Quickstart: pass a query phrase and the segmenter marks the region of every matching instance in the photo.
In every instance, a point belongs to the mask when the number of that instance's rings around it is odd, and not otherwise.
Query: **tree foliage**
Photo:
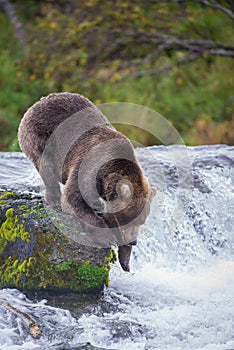
[[[33,74],[48,77],[54,74],[57,82],[67,78],[74,79],[74,73],[84,79],[94,75],[103,80],[111,79],[116,81],[130,76],[154,75],[170,70],[177,66],[202,58],[211,62],[214,56],[221,56],[234,58],[234,49],[233,28],[234,13],[233,4],[229,1],[202,0],[196,1],[162,1],[158,0],[144,1],[135,0],[131,1],[119,0],[106,1],[100,0],[89,0],[84,2],[73,0],[74,1],[40,2],[39,13],[28,26],[28,32],[32,57],[31,55],[28,62]]]
[[[130,101],[147,105],[151,101],[158,101],[151,103],[153,108],[161,107],[161,113],[166,113],[181,133],[191,130],[193,143],[199,142],[200,127],[209,128],[211,123],[197,123],[205,114],[216,123],[232,121],[233,113],[223,114],[221,110],[227,102],[232,100],[232,94],[224,89],[231,84],[220,82],[220,97],[213,101],[214,111],[217,104],[220,111],[213,115],[209,115],[213,111],[203,110],[194,102],[200,99],[199,104],[204,104],[204,96],[196,96],[201,86],[199,76],[208,81],[212,75],[214,87],[217,81],[222,75],[220,67],[232,64],[234,56],[234,37],[233,32],[234,6],[231,0],[199,0],[195,1],[175,0],[131,0],[112,0],[108,1],[98,0],[69,0],[13,1],[1,0],[2,10],[6,12],[6,3],[10,4],[21,21],[27,50],[14,63],[16,73],[18,89],[27,84],[27,91],[23,95],[26,102],[20,102],[21,109],[28,106],[41,96],[53,91],[75,91],[85,94],[95,102],[107,102],[106,95],[111,100],[125,101],[128,91],[134,88],[137,96]],[[229,138],[214,132],[213,142],[234,142]],[[161,87],[171,92],[164,96],[160,93]],[[186,107],[190,112],[190,118],[184,117]],[[209,88],[206,95],[212,97],[213,90]],[[112,90],[112,94],[106,93],[106,89]],[[184,103],[183,110],[177,105]],[[216,79],[213,74],[215,69],[217,70]]]

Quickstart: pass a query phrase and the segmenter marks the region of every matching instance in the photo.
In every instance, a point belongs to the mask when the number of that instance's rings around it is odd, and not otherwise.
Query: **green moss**
[[[69,271],[71,268],[73,264],[73,262],[71,261],[67,261],[69,262],[64,262],[60,264],[56,265],[56,271],[60,272]]]
[[[110,264],[116,260],[115,252],[111,250],[109,257],[106,258],[101,266],[94,265],[87,261],[81,263],[74,260],[59,263],[52,260],[55,248],[62,257],[64,253],[64,247],[69,240],[67,236],[62,234],[59,230],[50,226],[50,231],[48,232],[43,225],[36,231],[31,233],[31,242],[33,245],[33,250],[27,258],[22,261],[17,254],[17,248],[15,253],[5,258],[1,257],[1,254],[9,242],[13,242],[17,239],[20,239],[26,243],[30,241],[30,235],[25,229],[25,225],[21,218],[29,215],[29,220],[33,220],[34,216],[30,214],[37,213],[36,218],[41,215],[46,216],[46,212],[43,206],[37,202],[32,207],[32,201],[28,205],[20,205],[15,210],[11,207],[5,212],[5,220],[1,225],[0,230],[0,283],[1,287],[11,287],[18,288],[22,290],[33,290],[42,289],[63,291],[67,290],[79,292],[90,292],[102,290],[104,284],[108,285],[109,281],[109,276]]]
[[[9,256],[0,267],[0,276],[1,286],[14,287],[18,287],[22,286],[22,281],[26,280],[25,279],[25,274],[27,273],[28,269],[32,262],[32,258],[27,259],[20,263],[14,256]]]
[[[14,209],[13,208],[9,208],[6,212],[5,216],[6,214],[6,218],[12,218],[14,213]]]
[[[80,263],[76,261],[68,261],[57,264],[50,262],[50,256],[52,252],[52,244],[56,243],[57,247],[59,241],[61,240],[67,241],[67,237],[56,234],[51,235],[43,234],[37,237],[37,248],[44,246],[44,252],[37,255],[35,260],[29,270],[30,279],[33,286],[37,285],[44,288],[50,289],[69,290],[81,292],[84,292],[96,290],[100,290],[108,279],[110,261],[106,261],[102,266],[93,265],[87,261]],[[60,244],[61,252],[63,251],[63,244]]]
[[[32,214],[37,214],[37,218],[43,219],[47,217],[44,206],[37,203],[34,205],[33,206],[31,202],[29,205],[21,205],[17,208],[23,213],[19,214],[23,217],[27,217]]]
[[[14,199],[19,197],[13,192],[11,192],[5,191],[7,192],[3,192],[0,196],[0,205],[5,205],[10,199]]]
[[[115,263],[117,260],[117,256],[114,249],[112,249],[111,248],[109,257],[106,257],[105,260],[107,263]]]
[[[1,195],[0,196],[1,201],[3,199],[13,198],[17,198],[17,195],[13,192],[9,192],[7,191],[5,192]]]
[[[61,235],[56,233],[52,234],[45,234],[41,233],[37,238],[36,248],[34,250],[33,257],[26,260],[24,260],[20,265],[16,257],[9,257],[0,268],[0,280],[2,286],[13,286],[25,290],[45,288],[51,290],[69,290],[79,292],[83,292],[101,290],[104,284],[109,283],[109,272],[110,258],[101,266],[93,265],[87,261],[80,263],[76,261],[68,261],[56,264],[49,260],[53,250],[53,245],[58,246],[58,242],[61,241]]]
[[[70,290],[79,292],[83,292],[101,290],[103,286],[108,280],[109,271],[106,266],[99,266],[93,265],[88,262],[84,262],[80,265],[75,261],[64,262],[57,265],[50,262],[46,259],[42,260],[39,262],[37,258],[31,258],[24,260],[21,264],[15,257],[9,256],[0,267],[1,281],[1,286],[16,287],[27,290],[45,288],[53,290]]]
[[[13,208],[9,208],[5,213],[6,219],[1,225],[0,230],[0,254],[2,253],[6,246],[8,242],[10,242],[14,241],[18,238],[22,239],[23,241],[30,242],[30,235],[25,229],[24,225],[21,223],[19,223],[19,219],[17,215],[14,215],[14,210]]]
[[[37,243],[37,248],[41,251],[36,251],[33,257],[26,260],[20,264],[10,257],[0,269],[0,275],[3,275],[2,284],[6,286],[12,285],[22,289],[38,289],[45,288],[51,290],[67,290],[79,292],[88,292],[100,290],[102,289],[104,284],[108,285],[109,281],[109,261],[102,266],[92,265],[90,262],[86,261],[80,264],[76,261],[69,261],[56,264],[50,261],[51,249],[51,242],[55,242],[58,238],[56,234],[54,235],[42,234]],[[41,244],[43,243],[44,251],[41,250]]]
[[[58,273],[61,278],[62,275],[62,279],[60,283],[60,288],[65,289],[70,289],[78,291],[90,290],[94,290],[99,288],[104,285],[109,275],[109,271],[107,266],[99,266],[93,265],[88,262],[83,262],[81,265],[74,261],[70,261],[68,262],[64,262],[60,264],[55,266],[55,273]]]

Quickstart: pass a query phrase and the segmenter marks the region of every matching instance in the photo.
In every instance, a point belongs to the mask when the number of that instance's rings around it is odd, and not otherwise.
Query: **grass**
[[[233,83],[232,72],[233,60],[229,58],[209,58],[205,57],[187,65],[178,68],[176,67],[171,72],[162,74],[157,76],[143,77],[135,79],[129,77],[123,80],[113,79],[103,83],[99,78],[92,77],[89,81],[77,82],[72,81],[69,85],[69,80],[60,81],[55,84],[52,75],[46,82],[42,73],[40,79],[27,69],[24,61],[28,54],[20,46],[15,37],[11,24],[4,14],[0,12],[0,136],[0,151],[20,151],[17,139],[17,129],[20,121],[27,108],[42,96],[51,92],[66,91],[77,92],[87,96],[95,103],[116,102],[129,102],[149,107],[158,112],[173,124],[188,145],[199,144],[199,135],[200,131],[196,129],[198,120],[203,119],[219,122],[228,121],[229,117],[224,107],[227,101],[232,101],[231,97],[233,93]],[[135,140],[140,136],[140,131],[135,130]],[[221,141],[214,135],[214,143]],[[204,127],[209,127],[209,122]],[[226,142],[232,143],[232,139]],[[150,144],[151,140],[145,141]],[[230,110],[234,110],[233,105]],[[126,132],[132,133],[132,130]]]
[[[118,82],[114,84],[112,83],[103,84],[103,102],[107,101],[111,102],[122,101],[134,103],[149,107],[158,112],[172,123],[185,139],[188,144],[190,144],[190,132],[196,120],[204,116],[208,116],[213,120],[225,120],[224,107],[232,92],[233,80],[231,73],[233,63],[232,59],[216,58],[213,62],[208,64],[202,59],[191,65],[184,66],[177,70],[164,75],[153,77],[143,77],[136,80],[130,79]]]

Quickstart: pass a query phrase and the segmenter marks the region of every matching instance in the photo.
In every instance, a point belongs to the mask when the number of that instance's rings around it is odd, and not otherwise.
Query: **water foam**
[[[157,186],[158,192],[152,207],[151,214],[141,232],[138,244],[134,249],[131,264],[132,272],[128,274],[123,272],[117,263],[112,269],[110,287],[105,290],[103,298],[96,303],[71,311],[47,305],[46,301],[32,302],[17,290],[0,289],[0,346],[0,350],[37,349],[45,350],[78,349],[88,349],[88,342],[100,349],[133,350],[234,350],[234,270],[233,201],[234,197],[233,186],[233,148],[224,146],[188,148],[194,172],[194,188],[189,202],[181,206],[181,220],[175,221],[174,230],[168,230],[167,217],[172,214],[175,198],[178,194],[173,165],[165,148],[157,148],[138,150],[138,156],[152,184]],[[4,299],[39,322],[43,329],[43,336],[38,340],[33,340],[27,332],[19,317],[13,316],[1,303]],[[37,187],[37,178],[32,176],[33,185]],[[186,195],[181,191],[181,200],[187,200]]]

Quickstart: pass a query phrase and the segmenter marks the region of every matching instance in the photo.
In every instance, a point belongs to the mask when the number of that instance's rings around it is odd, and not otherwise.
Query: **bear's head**
[[[99,185],[98,189],[102,203],[102,210],[104,219],[107,224],[115,234],[118,246],[127,245],[136,245],[139,228],[145,221],[148,215],[149,215],[151,202],[156,193],[156,189],[150,186],[138,163],[125,160],[123,160],[121,166],[110,167],[115,170],[105,175],[104,181],[99,181]],[[119,164],[122,161],[118,160]]]

